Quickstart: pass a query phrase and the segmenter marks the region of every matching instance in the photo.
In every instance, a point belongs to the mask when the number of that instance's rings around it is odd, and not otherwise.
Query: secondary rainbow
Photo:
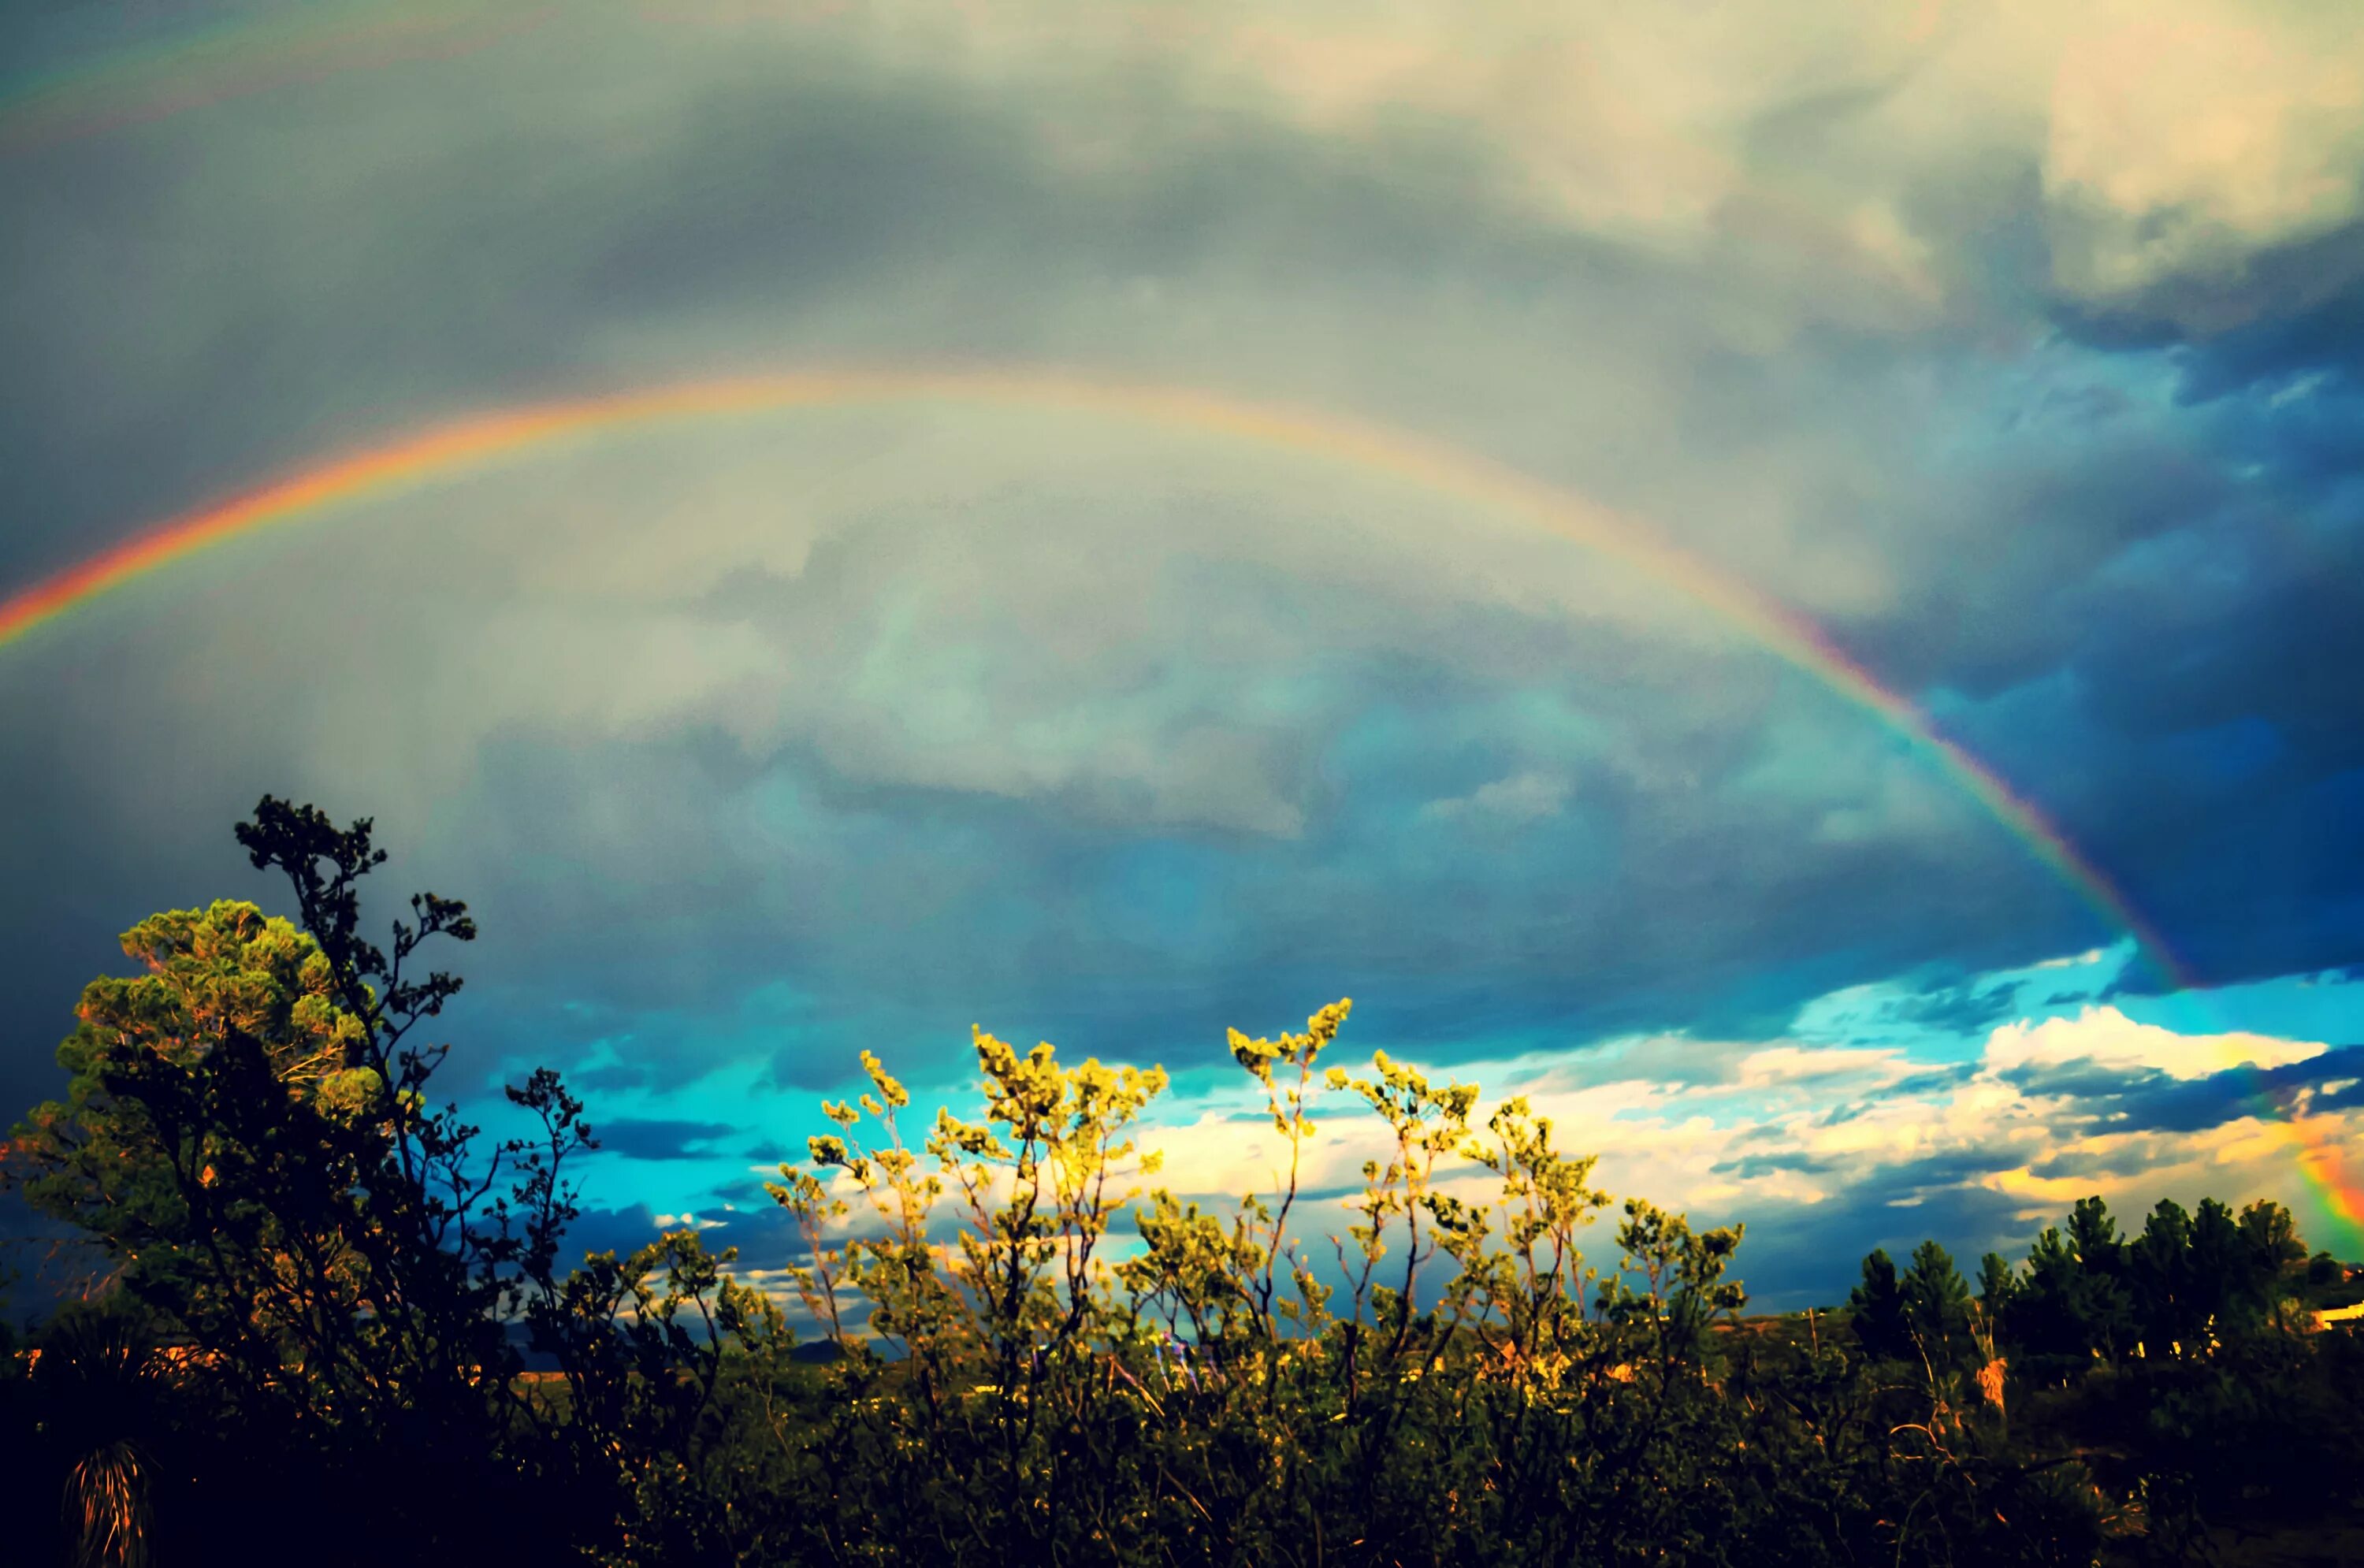
[[[1371,422],[1182,388],[1007,370],[819,370],[806,373],[698,381],[483,412],[318,465],[169,520],[0,603],[0,648],[128,583],[225,541],[533,448],[639,425],[814,407],[939,400],[1069,411],[1220,436],[1310,455],[1500,510],[1633,568],[1676,590],[1873,717],[1935,762],[2103,918],[2131,936],[2159,977],[2181,989],[2195,984],[2157,931],[2035,806],[1989,767],[1937,730],[1923,711],[1848,659],[1814,623],[1620,516],[1483,456]],[[2299,1144],[2301,1165],[2344,1222],[2364,1229],[2364,1184],[2347,1173],[2340,1150],[2261,1090]]]
[[[481,0],[370,0],[364,4],[333,6],[320,4],[184,28],[147,44],[108,52],[73,67],[0,86],[0,157],[61,141],[144,124],[249,95],[372,68],[455,58],[541,26],[559,14],[556,5],[489,6]]]

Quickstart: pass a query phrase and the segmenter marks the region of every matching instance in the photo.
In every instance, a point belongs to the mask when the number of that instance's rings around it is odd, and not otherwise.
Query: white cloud
[[[2090,1103],[2072,1095],[2018,1087],[2005,1074],[2024,1065],[2081,1062],[2127,1072],[2157,1067],[2193,1079],[2238,1061],[2268,1065],[2309,1060],[2325,1047],[2244,1033],[2197,1037],[2136,1022],[2112,1007],[2089,1007],[2076,1018],[2010,1024],[1993,1031],[1986,1055],[1967,1075],[1932,1078],[1903,1049],[1820,1049],[1771,1041],[1728,1062],[1713,1084],[1653,1082],[1647,1051],[1460,1063],[1450,1075],[1485,1085],[1478,1122],[1505,1096],[1524,1095],[1536,1113],[1552,1118],[1561,1149],[1600,1155],[1596,1185],[1712,1217],[1760,1218],[1842,1201],[1901,1207],[1923,1207],[1948,1190],[1990,1194],[2027,1225],[2054,1218],[2077,1198],[2097,1193],[2138,1215],[2159,1197],[2277,1198],[2319,1226],[2315,1197],[2328,1153],[2364,1136],[2364,1113],[2302,1113],[2295,1121],[2230,1106],[2224,1123],[2192,1131],[2126,1129],[2095,1118]],[[1168,1151],[1163,1184],[1199,1195],[1268,1191],[1288,1148],[1234,1090],[1221,1089],[1152,1129],[1144,1143]],[[1305,1148],[1303,1188],[1353,1188],[1364,1160],[1388,1158],[1393,1148],[1382,1125],[1345,1096],[1317,1106],[1318,1137]],[[1316,1238],[1344,1224],[1334,1202],[1308,1208],[1302,1224]],[[1447,1163],[1448,1181],[1475,1193],[1486,1184],[1474,1168]],[[1944,1237],[1981,1248],[2003,1237]],[[1599,1072],[1598,1082],[1571,1082],[1576,1070]],[[1931,1085],[1898,1092],[1897,1084],[1919,1076]]]
[[[1911,1073],[1913,1065],[1899,1051],[1884,1049],[1814,1048],[1784,1044],[1760,1050],[1745,1056],[1739,1063],[1738,1084],[1752,1088],[1844,1078],[1885,1084]]]
[[[2175,5],[2109,5],[2064,41],[2054,80],[2044,170],[2046,195],[2055,213],[2055,275],[2070,292],[2099,298],[2132,294],[2180,274],[2236,275],[2254,249],[2315,237],[2364,215],[2364,51],[2356,47],[2356,17],[2337,6],[2232,4],[2225,0],[2179,0]]]
[[[1533,822],[1560,815],[1571,792],[1571,782],[1562,774],[1527,770],[1486,784],[1466,795],[1432,800],[1423,808],[1424,814],[1448,820],[1480,819],[1515,825]]]
[[[921,0],[890,0],[833,10],[829,28],[904,68],[1029,95],[1047,148],[1081,171],[1182,150],[1240,114],[1266,115],[1325,137],[1399,143],[1412,132],[1462,136],[1489,154],[1500,194],[1559,222],[1667,253],[1696,255],[1737,237],[1760,257],[1796,258],[1787,287],[1833,311],[1872,296],[1925,310],[1953,284],[1927,223],[1934,195],[2002,161],[2040,170],[2057,285],[2089,300],[2116,300],[2179,277],[2236,274],[2249,251],[2324,233],[2364,210],[2364,65],[2345,8],[2304,0],[1994,0],[1974,6],[1824,0],[1779,7],[1537,7],[1513,0],[1421,0],[1386,6],[1198,0],[1111,7],[1087,0],[1014,6],[942,6]],[[1129,106],[1108,92],[1110,79],[1162,82]],[[738,23],[777,27],[781,12],[747,10]],[[792,24],[808,30],[821,18],[808,6]]]
[[[2088,1006],[2073,1017],[2009,1023],[1994,1029],[1985,1047],[1983,1064],[1990,1073],[2084,1062],[2115,1069],[2160,1071],[2179,1079],[2199,1079],[2236,1066],[2274,1067],[2311,1059],[2328,1049],[2325,1044],[2275,1039],[2246,1032],[2191,1036],[2129,1018],[2113,1006]]]

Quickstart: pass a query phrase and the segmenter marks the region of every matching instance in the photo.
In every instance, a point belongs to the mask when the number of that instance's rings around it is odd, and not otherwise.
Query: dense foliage
[[[442,1051],[411,1042],[459,982],[408,973],[424,942],[474,936],[463,905],[423,894],[384,951],[359,936],[357,884],[383,860],[368,831],[266,798],[240,841],[294,884],[301,926],[232,902],[146,920],[124,939],[143,974],[93,984],[60,1058],[70,1085],[18,1128],[6,1171],[38,1210],[85,1232],[113,1261],[109,1290],[55,1317],[5,1385],[12,1517],[55,1531],[27,1561],[407,1562],[507,1555],[609,1563],[1844,1563],[2204,1561],[2213,1523],[2346,1502],[2364,1471],[2364,1358],[2350,1337],[2317,1331],[2297,1298],[2333,1283],[2275,1205],[2158,1207],[2131,1240],[2089,1198],[2017,1268],[1990,1253],[1975,1296],[1942,1246],[1924,1242],[1903,1270],[1875,1251],[1845,1314],[1742,1320],[1738,1228],[1702,1231],[1638,1198],[1614,1203],[1524,1101],[1496,1104],[1379,1053],[1360,1072],[1327,1065],[1349,1005],[1322,1008],[1300,1033],[1230,1039],[1287,1156],[1277,1187],[1212,1211],[1162,1189],[1138,1129],[1165,1076],[976,1036],[982,1108],[909,1127],[910,1096],[884,1066],[771,1189],[804,1235],[786,1312],[687,1230],[562,1270],[571,1157],[592,1143],[583,1106],[545,1072],[510,1092],[542,1130],[492,1147],[428,1094]],[[1304,1235],[1303,1161],[1322,1099],[1386,1130],[1341,1236]]]

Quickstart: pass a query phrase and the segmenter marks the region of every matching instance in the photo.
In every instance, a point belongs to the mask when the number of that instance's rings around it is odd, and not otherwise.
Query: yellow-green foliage
[[[121,948],[147,972],[132,978],[101,978],[86,987],[77,1014],[86,1028],[67,1048],[78,1054],[63,1064],[73,1070],[94,1047],[138,1045],[168,1060],[186,1060],[235,1032],[263,1043],[274,1075],[292,1087],[312,1085],[348,1068],[362,1028],[334,999],[329,963],[311,937],[285,919],[267,917],[249,902],[217,901],[204,910],[173,911],[152,916],[122,936]]]
[[[1148,1182],[1159,1158],[1140,1146],[1139,1120],[1167,1081],[1162,1070],[1061,1063],[1048,1043],[1024,1053],[980,1029],[974,1037],[985,1109],[977,1120],[942,1111],[916,1150],[899,1127],[909,1094],[866,1052],[872,1092],[824,1109],[835,1126],[769,1188],[807,1238],[808,1259],[791,1273],[809,1318],[842,1349],[837,1402],[780,1422],[781,1441],[899,1474],[897,1526],[868,1534],[880,1559],[928,1540],[938,1553],[998,1561],[1003,1550],[1152,1562],[1190,1539],[1193,1558],[1243,1561],[1217,1541],[1291,1541],[1348,1530],[1326,1551],[1355,1558],[1364,1540],[1410,1541],[1481,1526],[1547,1546],[1666,1509],[1653,1424],[1709,1390],[1708,1328],[1745,1300],[1724,1275],[1739,1229],[1701,1232],[1643,1202],[1627,1203],[1611,1267],[1588,1266],[1579,1239],[1609,1199],[1589,1184],[1595,1161],[1557,1149],[1550,1121],[1512,1099],[1476,1124],[1479,1092],[1377,1053],[1362,1074],[1321,1065],[1351,1012],[1343,999],[1277,1039],[1228,1036],[1286,1150],[1277,1185],[1213,1210]],[[1300,1236],[1303,1178],[1322,1096],[1384,1127],[1389,1152],[1366,1163],[1343,1235]],[[1604,1422],[1635,1435],[1638,1450],[1589,1442]]]
[[[281,1158],[285,1143],[240,1136],[239,1119],[310,1118],[350,1130],[386,1114],[384,1077],[362,1060],[362,1025],[337,1002],[329,962],[308,933],[245,902],[219,901],[204,909],[159,913],[122,935],[122,949],[145,973],[92,981],[76,1009],[80,1027],[59,1047],[58,1061],[70,1075],[67,1099],[37,1106],[18,1131],[17,1154],[28,1196],[44,1211],[87,1225],[150,1274],[170,1269],[182,1251],[216,1243],[245,1216],[257,1164]],[[315,1284],[335,1278],[352,1287],[350,1256],[332,1240],[314,1246]],[[315,1186],[356,1179],[371,1156],[365,1137],[337,1169],[306,1169],[300,1178]],[[265,1258],[282,1251],[266,1236],[255,1251]]]

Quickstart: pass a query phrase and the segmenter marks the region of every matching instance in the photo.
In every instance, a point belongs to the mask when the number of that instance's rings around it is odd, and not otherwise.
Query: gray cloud
[[[611,1118],[596,1124],[595,1134],[602,1151],[638,1161],[674,1161],[708,1157],[711,1151],[705,1146],[737,1136],[739,1130],[729,1124],[673,1118]]]

